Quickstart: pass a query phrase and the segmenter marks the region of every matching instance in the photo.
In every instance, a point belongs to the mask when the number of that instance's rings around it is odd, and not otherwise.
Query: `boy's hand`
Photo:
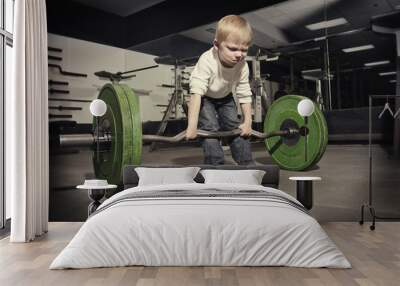
[[[192,94],[191,97],[190,102],[188,106],[188,125],[186,130],[185,139],[188,140],[193,139],[197,137],[197,129],[199,112],[201,104],[201,96],[196,94]]]
[[[188,140],[193,139],[197,137],[197,128],[193,128],[189,127],[186,129],[186,133],[185,137],[187,141]]]
[[[241,133],[240,136],[247,137],[249,137],[250,136],[252,131],[251,124],[243,123],[239,126],[239,129],[241,129]]]

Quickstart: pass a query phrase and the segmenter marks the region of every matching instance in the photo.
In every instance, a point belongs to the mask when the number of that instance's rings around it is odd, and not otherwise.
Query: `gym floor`
[[[369,170],[368,145],[328,145],[326,152],[317,166],[305,172],[296,172],[281,170],[280,177],[280,189],[294,196],[296,187],[295,182],[289,180],[289,176],[320,176],[323,180],[314,182],[314,206],[310,214],[320,222],[337,221],[358,221],[360,217],[360,208],[363,203],[368,201],[368,186]],[[50,190],[50,221],[82,221],[86,219],[89,201],[86,191],[74,189],[74,186],[82,183],[86,174],[93,172],[91,165],[91,150],[83,150],[78,154],[55,156],[51,157],[51,185],[58,186],[57,190]],[[400,194],[398,190],[400,183],[400,161],[392,159],[385,148],[380,145],[373,145],[373,202],[378,216],[387,217],[400,217]],[[159,148],[151,153],[148,145],[143,148],[142,164],[175,164],[180,165],[201,164],[203,160],[201,148],[192,146],[172,146]],[[272,162],[262,143],[254,143],[252,147],[254,160],[259,164],[267,164]],[[234,164],[229,148],[225,149],[226,164]]]

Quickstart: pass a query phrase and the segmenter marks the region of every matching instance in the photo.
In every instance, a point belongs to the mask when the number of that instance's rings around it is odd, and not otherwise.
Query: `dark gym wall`
[[[125,40],[125,31],[126,27],[124,18],[113,14],[104,12],[72,1],[68,1],[46,0],[47,16],[47,24],[49,33],[57,34],[74,38],[90,41],[121,48],[126,47]]]
[[[172,35],[164,38],[153,41],[148,42],[131,47],[132,50],[158,56],[162,56],[169,55],[180,59],[185,58],[197,57],[211,47],[212,43],[207,44],[181,35]]]
[[[240,0],[222,1],[214,0],[190,1],[168,0],[133,14],[125,18],[109,13],[108,13],[68,0],[61,1],[57,0],[47,0],[48,32],[122,48],[126,48],[157,39],[215,21],[227,14],[239,14],[276,4],[285,0],[272,0],[266,1],[258,0],[246,1]]]

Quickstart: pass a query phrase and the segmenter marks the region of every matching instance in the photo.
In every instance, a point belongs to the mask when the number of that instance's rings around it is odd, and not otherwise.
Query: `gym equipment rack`
[[[372,225],[370,226],[370,230],[375,230],[375,225],[376,219],[391,220],[400,220],[400,217],[385,217],[377,216],[373,205],[372,198],[372,190],[373,192],[372,183],[372,99],[400,98],[400,95],[369,95],[369,194],[368,203],[364,203],[361,207],[361,219],[359,222],[361,226],[364,222],[364,210],[365,208],[369,209],[372,219]]]

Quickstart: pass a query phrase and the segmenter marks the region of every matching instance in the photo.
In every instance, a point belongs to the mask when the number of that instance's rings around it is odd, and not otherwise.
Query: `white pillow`
[[[169,168],[160,168],[140,167],[136,167],[135,170],[138,175],[139,179],[138,186],[159,185],[170,184],[174,184],[195,183],[194,179],[201,168],[197,167],[191,167]]]
[[[263,177],[266,172],[262,170],[223,170],[208,169],[202,170],[200,172],[204,178],[206,184],[209,183],[233,183],[240,184],[257,185],[261,185]]]

